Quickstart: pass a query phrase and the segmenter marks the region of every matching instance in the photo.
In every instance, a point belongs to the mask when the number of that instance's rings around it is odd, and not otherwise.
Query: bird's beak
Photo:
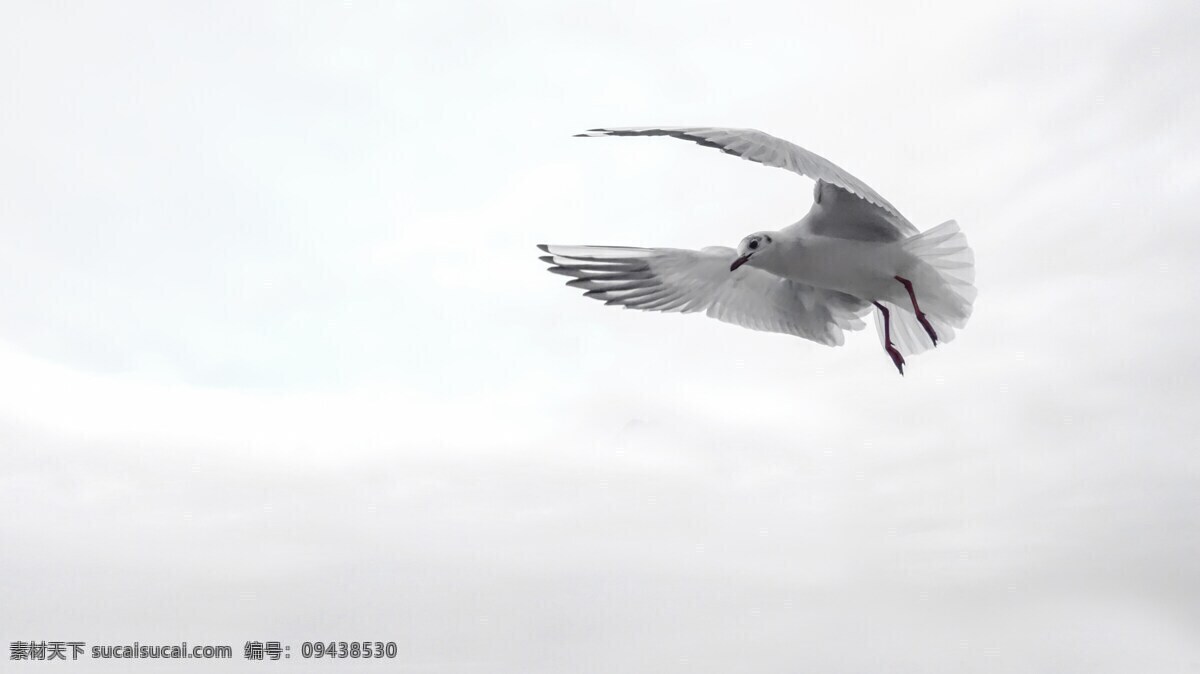
[[[751,258],[751,254],[746,254],[734,260],[730,267],[731,272],[737,269],[744,264]]]

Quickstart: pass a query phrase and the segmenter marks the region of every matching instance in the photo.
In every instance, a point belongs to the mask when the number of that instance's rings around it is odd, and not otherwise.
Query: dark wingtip
[[[546,255],[548,256],[539,256],[539,260],[546,263],[550,264],[554,264],[554,256]]]
[[[547,244],[536,244],[537,248],[544,252],[549,253],[548,246]]]

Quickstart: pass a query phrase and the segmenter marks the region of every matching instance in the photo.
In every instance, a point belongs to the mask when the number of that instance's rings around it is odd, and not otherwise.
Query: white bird
[[[551,272],[573,277],[566,285],[584,289],[585,295],[611,304],[648,311],[697,312],[747,328],[790,334],[831,346],[844,344],[843,331],[864,328],[863,316],[874,306],[880,341],[902,376],[905,357],[953,339],[954,329],[966,326],[975,297],[973,252],[953,219],[920,233],[897,209],[863,182],[826,159],[789,142],[756,130],[690,127],[594,128],[577,136],[666,136],[687,140],[769,166],[778,167],[815,179],[812,208],[801,220],[778,231],[763,231],[744,236],[737,248],[709,247],[699,251],[669,248],[539,245]]]

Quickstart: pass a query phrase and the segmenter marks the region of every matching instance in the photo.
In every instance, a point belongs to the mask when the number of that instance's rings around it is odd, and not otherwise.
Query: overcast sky
[[[1200,666],[1200,359],[1197,354],[1200,241],[1200,6],[1193,2],[548,2],[134,3],[3,3],[0,28],[0,640],[232,643],[237,662],[171,664],[187,671],[305,670],[303,661],[267,665],[239,660],[244,640],[395,640],[398,661],[336,664],[340,671],[527,673],[808,672],[1195,672]],[[621,311],[585,300],[537,261],[536,243],[733,247],[745,233],[789,225],[809,209],[812,182],[673,139],[572,139],[588,127],[651,124],[757,127],[823,154],[872,185],[922,229],[955,217],[977,253],[979,298],[971,322],[952,344],[913,358],[901,379],[869,329],[837,349],[702,318]],[[162,663],[77,662],[72,671],[152,671]]]

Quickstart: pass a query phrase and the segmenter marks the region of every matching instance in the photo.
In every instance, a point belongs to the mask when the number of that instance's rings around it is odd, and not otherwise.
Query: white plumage
[[[860,180],[824,158],[791,143],[754,130],[689,127],[592,129],[581,136],[667,136],[693,141],[751,161],[782,168],[816,179],[813,207],[803,219],[781,230],[755,233],[743,238],[738,248],[712,247],[697,251],[683,249],[540,245],[552,272],[573,277],[567,284],[584,290],[586,296],[629,308],[654,311],[706,312],[708,316],[745,327],[794,335],[828,345],[842,345],[845,331],[863,328],[863,316],[874,306],[881,341],[902,375],[904,357],[951,340],[967,322],[975,299],[973,254],[954,220],[920,233],[895,207]]]

